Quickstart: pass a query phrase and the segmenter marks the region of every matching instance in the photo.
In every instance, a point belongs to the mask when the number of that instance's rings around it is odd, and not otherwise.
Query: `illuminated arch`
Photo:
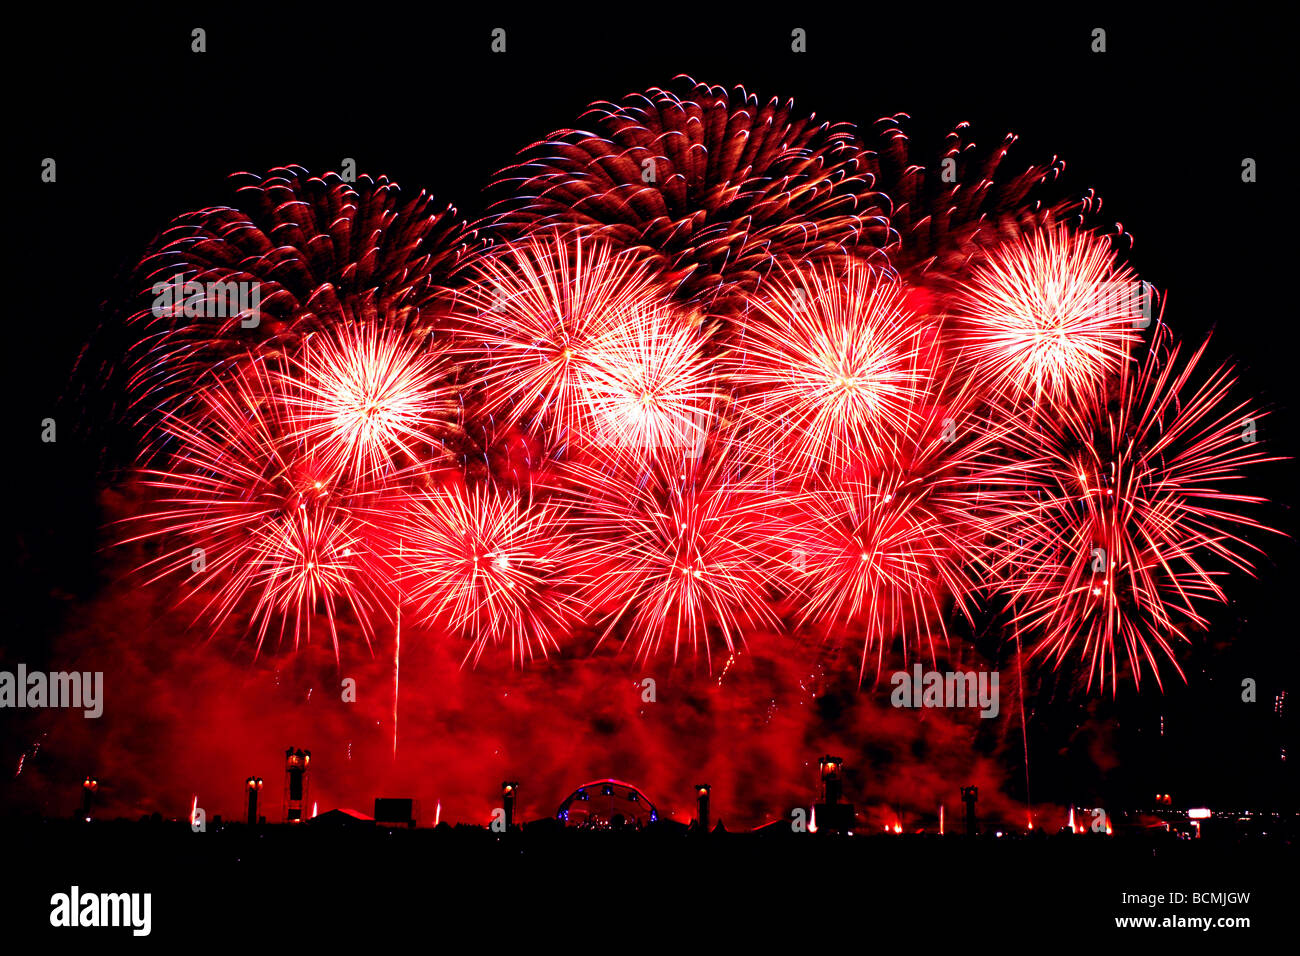
[[[641,828],[659,819],[656,807],[639,788],[632,784],[611,777],[587,783],[575,789],[560,805],[555,817],[569,826],[598,829]]]

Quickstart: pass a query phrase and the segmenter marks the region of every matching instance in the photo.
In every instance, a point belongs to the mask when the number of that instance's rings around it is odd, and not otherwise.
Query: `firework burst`
[[[639,660],[656,655],[665,643],[672,645],[674,661],[683,649],[712,659],[712,644],[719,640],[730,652],[741,646],[746,628],[776,625],[768,593],[776,584],[771,538],[770,500],[759,485],[743,474],[716,449],[710,448],[699,458],[655,461],[646,471],[622,466],[607,471],[575,462],[566,473],[582,506],[578,546],[593,610],[609,616],[602,640],[622,624],[626,640],[635,643]]]
[[[737,293],[753,289],[775,260],[804,261],[883,246],[889,232],[880,197],[871,191],[866,158],[850,128],[796,115],[792,102],[762,102],[742,89],[731,91],[682,78],[681,92],[656,88],[615,103],[597,103],[579,120],[584,129],[561,130],[526,151],[521,163],[501,173],[499,185],[512,191],[495,220],[499,228],[514,230],[559,223],[598,235],[621,247],[639,250],[677,284],[677,294],[693,304],[718,306]]]
[[[575,597],[571,570],[572,548],[559,505],[526,501],[520,494],[481,487],[468,490],[458,485],[412,494],[398,513],[398,523],[387,533],[399,541],[397,559],[404,591],[428,624],[455,631],[470,641],[467,657],[477,663],[488,644],[510,646],[512,660],[521,664],[559,648],[559,638],[578,618],[582,603]]]
[[[352,508],[359,495],[311,452],[281,395],[282,383],[257,360],[242,364],[230,379],[211,384],[196,397],[197,413],[192,420],[170,415],[164,427],[174,449],[167,469],[144,471],[144,484],[154,495],[148,510],[130,522],[142,528],[126,541],[159,540],[166,551],[143,568],[158,577],[189,572],[185,585],[189,597],[200,605],[195,619],[203,622],[210,636],[219,633],[231,619],[248,617],[259,654],[274,620],[280,622],[280,640],[291,634],[294,649],[310,638],[313,620],[323,616],[338,658],[340,611],[349,610],[369,644],[372,615],[381,608],[378,583],[384,579]]]
[[[426,329],[482,244],[452,206],[439,209],[424,191],[403,202],[397,185],[385,177],[361,176],[349,183],[333,172],[314,177],[300,167],[283,167],[262,175],[236,174],[238,207],[211,207],[183,214],[157,237],[133,275],[137,307],[124,324],[104,326],[78,362],[78,379],[120,381],[130,406],[114,412],[149,430],[169,412],[181,409],[213,370],[251,354],[275,354],[294,347],[302,335],[370,309],[406,330]]]
[[[1124,366],[1116,393],[1098,390],[1069,416],[1037,416],[1025,427],[1005,433],[1014,454],[1027,462],[1034,482],[1004,528],[999,583],[1016,608],[1014,627],[1035,638],[1032,654],[1051,658],[1056,667],[1070,658],[1087,664],[1089,689],[1095,679],[1116,693],[1121,666],[1126,666],[1136,686],[1147,666],[1160,684],[1160,663],[1168,661],[1177,669],[1175,644],[1186,640],[1185,628],[1207,624],[1199,609],[1207,602],[1227,600],[1213,563],[1250,571],[1247,555],[1256,548],[1240,536],[1247,530],[1265,527],[1244,511],[1262,499],[1226,490],[1249,465],[1268,460],[1253,440],[1258,414],[1230,397],[1233,375],[1221,367],[1202,377],[1199,370],[1205,343],[1186,360],[1158,334],[1142,363]]]
[[[665,311],[635,312],[605,334],[593,345],[581,386],[589,441],[607,453],[647,457],[664,451],[677,454],[704,447],[719,394],[715,388],[717,377],[701,353],[703,343],[698,328]]]
[[[1079,200],[1052,195],[1050,187],[1060,179],[1066,164],[1058,158],[1007,174],[1005,161],[1018,136],[1008,133],[992,151],[981,147],[971,137],[971,124],[962,122],[946,134],[942,149],[934,156],[916,157],[905,124],[911,118],[901,113],[876,121],[866,167],[878,190],[887,197],[892,240],[886,250],[890,265],[911,282],[948,287],[999,244],[1030,230],[1068,222],[1080,224],[1101,210],[1101,200],[1091,193]]]
[[[881,461],[890,455],[888,449],[915,428],[914,413],[928,386],[925,324],[904,307],[904,288],[863,263],[852,263],[840,270],[789,271],[770,282],[754,300],[744,340],[733,348],[726,367],[737,392],[739,413],[752,449],[801,473],[842,469],[866,457]]]
[[[868,146],[851,127],[796,113],[792,104],[678,78],[674,86],[593,105],[581,122],[527,148],[495,184],[510,191],[477,232],[422,193],[406,201],[388,179],[316,177],[295,166],[243,178],[236,205],[188,212],[157,238],[133,276],[128,305],[78,364],[79,380],[118,381],[115,397],[144,430],[149,502],[130,539],[156,556],[145,565],[151,577],[182,576],[198,622],[213,636],[246,619],[259,653],[268,636],[296,646],[324,621],[339,655],[340,619],[354,619],[369,643],[376,612],[394,616],[394,749],[403,613],[468,641],[467,662],[507,643],[515,663],[546,656],[587,621],[635,646],[638,659],[741,649],[747,635],[793,620],[798,636],[862,651],[859,681],[895,653],[937,659],[957,616],[1010,607],[1011,635],[1042,661],[1087,661],[1089,686],[1155,672],[1223,593],[1219,567],[1248,570],[1251,496],[1229,490],[1261,453],[1238,437],[1251,410],[1229,400],[1230,373],[1193,374],[1205,346],[1182,363],[1143,286],[1089,222],[1100,201],[1052,199],[1063,162],[1007,170],[1011,135],[986,152],[959,125],[932,164],[914,160],[902,113],[880,121]],[[257,289],[256,302],[231,309],[230,287]],[[1146,347],[1138,334],[1155,319],[1157,341]]]
[[[548,427],[562,444],[584,434],[598,343],[616,351],[625,323],[649,322],[667,308],[661,289],[630,256],[616,254],[608,244],[547,231],[510,244],[479,263],[476,282],[461,297],[455,312],[460,354],[475,369],[473,387],[482,395],[482,415],[502,416],[509,425],[523,420],[532,431]]]
[[[298,427],[297,438],[313,449],[323,468],[353,480],[374,479],[404,463],[419,467],[451,456],[446,441],[460,434],[458,391],[452,379],[454,369],[445,351],[428,347],[391,325],[373,321],[362,323],[341,323],[330,331],[310,335],[283,378],[283,398]]]
[[[1043,400],[1061,408],[1091,392],[1119,371],[1138,335],[1136,331],[1145,321],[1135,275],[1126,267],[1118,266],[1109,239],[1057,229],[1038,232],[998,247],[958,293],[956,309],[958,327],[957,338],[971,377],[985,383],[995,398],[1036,403]]]
[[[985,569],[985,540],[1016,489],[1017,463],[995,464],[986,457],[997,433],[968,413],[968,393],[961,391],[952,406],[924,405],[911,410],[911,427],[886,457],[862,459],[854,469],[807,484],[782,516],[783,537],[791,543],[788,572],[795,583],[800,622],[815,622],[832,640],[859,639],[862,645],[860,678],[865,677],[869,658],[875,657],[877,673],[890,649],[898,645],[905,659],[912,654],[933,660],[948,641],[947,617],[952,609],[968,615]]]

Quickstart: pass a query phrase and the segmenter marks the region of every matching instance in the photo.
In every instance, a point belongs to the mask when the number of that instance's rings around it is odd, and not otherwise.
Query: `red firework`
[[[681,77],[681,93],[657,88],[627,97],[622,103],[595,103],[580,120],[580,129],[563,129],[525,151],[523,161],[502,173],[498,182],[512,191],[495,223],[508,231],[562,223],[600,236],[624,248],[638,249],[678,284],[678,295],[696,304],[720,305],[729,297],[754,287],[776,259],[792,262],[843,256],[857,249],[868,251],[884,244],[888,233],[883,198],[872,191],[867,158],[847,125],[819,123],[814,116],[798,116],[791,101],[760,101],[740,88],[731,92]]]
[[[583,605],[576,597],[571,567],[572,548],[558,505],[529,502],[516,493],[481,487],[468,490],[459,485],[411,495],[387,531],[398,542],[397,561],[405,594],[419,609],[427,624],[452,630],[471,641],[466,658],[477,662],[488,645],[508,644],[513,661],[521,663],[559,648],[559,637],[575,622]]]
[[[1148,316],[1143,314],[1143,290],[1129,268],[1118,265],[1109,240],[1086,233],[1071,233],[1064,229],[1040,231],[997,247],[957,293],[957,339],[969,376],[980,382],[994,397],[1016,403],[1045,401],[1062,408],[1093,391],[1119,371]]]
[[[83,356],[82,375],[125,369],[123,394],[166,462],[144,476],[155,496],[133,541],[164,542],[150,572],[183,573],[203,624],[215,635],[247,614],[259,651],[274,625],[296,645],[323,619],[339,652],[339,617],[355,618],[368,642],[374,613],[413,603],[429,626],[466,637],[470,661],[500,643],[517,663],[546,655],[587,618],[636,645],[638,657],[739,649],[748,630],[779,627],[775,601],[812,637],[862,647],[860,679],[894,651],[937,658],[955,614],[971,614],[977,596],[1006,598],[1015,636],[1057,666],[1077,658],[1115,692],[1120,668],[1154,671],[1222,592],[1215,563],[1247,570],[1250,496],[1225,491],[1261,453],[1233,437],[1250,410],[1228,402],[1229,372],[1192,380],[1204,346],[1185,365],[1161,337],[1135,362],[1151,298],[1105,239],[1083,228],[1099,201],[1052,201],[1059,160],[1005,175],[1010,136],[991,152],[975,148],[964,124],[950,134],[936,164],[915,163],[899,115],[877,123],[878,141],[864,148],[851,128],[797,115],[791,104],[686,81],[676,92],[659,89],[591,107],[581,124],[531,146],[497,184],[515,190],[489,217],[495,244],[487,249],[450,207],[439,212],[424,193],[400,202],[394,183],[278,169],[241,187],[238,205],[187,213],[158,238],[139,270],[122,342]],[[140,309],[139,284],[198,283],[164,310]],[[224,284],[255,284],[257,308],[227,311]],[[532,493],[556,457],[564,491],[537,501]]]
[[[1101,200],[1091,193],[1079,200],[1052,196],[1050,186],[1059,180],[1066,163],[1058,158],[1006,173],[1007,155],[1019,137],[1009,132],[993,150],[981,148],[971,137],[971,123],[960,123],[946,135],[938,155],[916,156],[904,124],[911,118],[902,112],[876,121],[867,166],[877,189],[887,196],[892,239],[886,251],[890,265],[911,282],[948,288],[1000,243],[1017,238],[1022,232],[1065,222],[1083,222],[1101,209]]]
[[[853,262],[838,270],[788,271],[768,283],[752,301],[743,341],[734,346],[726,364],[737,392],[739,414],[750,448],[801,473],[840,470],[864,458],[886,460],[901,438],[913,430],[916,409],[928,391],[930,372],[923,345],[927,337],[926,325],[904,307],[904,288],[863,263]]]
[[[454,368],[444,350],[429,348],[400,329],[375,321],[362,323],[346,323],[306,338],[300,356],[291,361],[291,372],[281,377],[283,400],[295,420],[299,438],[330,473],[341,472],[351,481],[377,477],[404,462],[418,466],[451,457],[445,442],[460,434],[458,390],[452,379]]]
[[[577,516],[579,553],[588,583],[589,602],[594,611],[609,616],[602,640],[622,624],[626,640],[635,642],[639,660],[655,655],[666,641],[672,646],[674,661],[682,649],[704,654],[711,664],[712,645],[718,638],[730,652],[741,645],[745,628],[776,625],[768,593],[777,583],[771,543],[771,500],[753,480],[735,472],[735,466],[713,448],[700,457],[673,464],[661,459],[644,472],[621,466],[607,470],[582,464],[571,465],[567,473],[583,511]]]
[[[294,346],[304,333],[329,326],[363,310],[379,311],[389,322],[410,330],[425,326],[481,247],[481,241],[451,206],[440,208],[422,191],[403,201],[397,184],[385,177],[360,176],[349,183],[333,172],[314,177],[301,167],[282,167],[263,175],[236,174],[238,206],[215,206],[183,214],[158,236],[135,272],[136,292],[148,304],[133,313],[123,327],[129,340],[106,327],[80,361],[81,375],[98,379],[123,374],[130,418],[154,427],[165,412],[182,408],[212,369],[250,354],[272,354]],[[184,292],[160,308],[159,297],[173,288]]]
[[[460,299],[456,311],[460,356],[476,370],[474,385],[482,394],[483,415],[502,416],[508,424],[524,421],[534,431],[543,426],[552,430],[562,444],[581,436],[585,430],[598,344],[614,345],[625,322],[646,322],[667,308],[661,289],[632,258],[616,254],[608,244],[552,232],[532,235],[479,262],[476,281]]]
[[[170,415],[163,427],[174,450],[167,469],[144,471],[144,484],[156,494],[150,508],[134,520],[145,528],[128,541],[159,539],[169,550],[145,566],[160,576],[190,571],[185,587],[210,635],[220,633],[230,620],[248,616],[259,654],[273,620],[280,620],[280,639],[291,633],[294,648],[310,637],[313,620],[323,615],[338,657],[340,611],[348,609],[369,644],[372,613],[383,608],[377,583],[384,579],[352,508],[358,493],[317,457],[305,442],[273,375],[257,360],[242,364],[230,378],[211,384],[196,397],[193,421]]]
[[[1242,509],[1263,499],[1224,491],[1248,465],[1268,460],[1254,441],[1259,414],[1229,398],[1234,376],[1222,366],[1202,378],[1197,369],[1206,348],[1204,343],[1184,363],[1159,333],[1143,362],[1124,366],[1116,395],[1098,389],[1068,416],[1039,415],[1006,433],[1011,453],[1028,462],[1033,482],[1025,499],[1009,513],[1001,536],[1000,586],[1016,607],[1015,628],[1036,638],[1032,653],[1052,658],[1056,667],[1071,658],[1087,664],[1089,690],[1095,678],[1116,692],[1121,664],[1128,666],[1135,687],[1148,665],[1160,684],[1159,662],[1167,659],[1177,669],[1174,646],[1185,639],[1185,627],[1207,624],[1198,607],[1225,598],[1214,563],[1249,571],[1248,552],[1258,549],[1240,536],[1244,530],[1265,528]]]
[[[717,378],[701,352],[703,343],[698,327],[661,311],[635,311],[592,344],[581,385],[587,441],[606,454],[623,454],[643,458],[665,451],[681,454],[704,446],[719,395],[714,388]]]
[[[992,463],[985,455],[997,435],[965,413],[966,393],[962,392],[951,406],[928,405],[911,410],[913,425],[883,458],[864,458],[853,471],[820,478],[794,497],[781,522],[790,545],[788,563],[796,588],[801,622],[815,621],[833,639],[853,638],[862,640],[861,677],[865,677],[869,657],[875,655],[877,673],[890,649],[899,646],[905,659],[914,653],[935,661],[940,644],[947,645],[947,616],[954,609],[969,615],[984,570],[985,540],[1013,490],[1018,465]]]

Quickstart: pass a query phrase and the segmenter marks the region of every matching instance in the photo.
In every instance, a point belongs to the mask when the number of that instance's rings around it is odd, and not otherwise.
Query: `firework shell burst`
[[[738,649],[747,628],[776,626],[776,617],[770,607],[780,568],[774,558],[771,494],[721,448],[712,445],[696,457],[666,455],[644,468],[619,458],[608,468],[573,462],[563,473],[563,482],[580,506],[575,515],[579,558],[590,607],[607,621],[601,640],[621,631],[624,643],[634,644],[638,659],[646,659],[671,646],[674,661],[683,650],[711,659],[715,648]]]
[[[913,657],[934,663],[949,643],[947,620],[953,610],[969,617],[988,570],[988,549],[1000,517],[1014,507],[1024,480],[1020,460],[998,460],[991,450],[998,447],[1000,429],[978,415],[976,398],[968,387],[957,387],[946,404],[915,398],[899,437],[885,456],[862,455],[852,468],[820,472],[810,481],[803,481],[777,520],[784,541],[788,579],[794,583],[795,609],[800,624],[815,623],[824,640],[861,643],[860,679],[878,673],[895,648],[905,662]]]
[[[145,566],[155,577],[184,575],[183,595],[197,604],[196,618],[211,635],[220,632],[230,619],[247,617],[255,636],[255,652],[261,651],[274,621],[280,621],[279,640],[290,634],[294,648],[311,637],[312,621],[323,615],[336,655],[339,651],[338,614],[349,611],[369,642],[372,619],[385,613],[379,584],[386,576],[353,510],[370,491],[350,483],[314,453],[290,412],[293,402],[285,400],[286,381],[258,359],[241,364],[234,374],[205,388],[196,399],[197,412],[184,417],[169,415],[163,427],[172,448],[166,468],[144,471],[143,482],[154,498],[148,510],[127,523],[134,530],[122,542],[148,541],[165,550]]]
[[[428,326],[483,245],[478,235],[450,206],[439,208],[426,192],[402,199],[398,186],[386,177],[358,176],[350,183],[334,172],[315,177],[300,166],[276,168],[263,175],[235,173],[237,205],[209,207],[178,216],[154,241],[130,280],[144,307],[134,310],[123,325],[102,328],[79,362],[79,376],[112,377],[128,401],[121,415],[147,431],[167,412],[185,406],[196,383],[224,365],[252,354],[274,354],[293,347],[304,333],[334,325],[343,317],[375,310],[402,327]],[[179,282],[196,284],[183,300],[159,309],[160,288]],[[235,313],[226,298],[231,289],[256,290],[256,300]]]
[[[848,125],[824,123],[797,113],[791,101],[763,101],[739,88],[732,91],[679,77],[672,87],[629,96],[619,103],[597,103],[579,119],[579,129],[562,129],[526,150],[519,163],[498,175],[498,187],[507,193],[492,223],[508,233],[528,230],[538,225],[566,225],[644,254],[673,285],[682,300],[719,311],[735,295],[754,289],[776,259],[789,262],[842,257],[858,249],[865,255],[888,243],[887,200],[873,190],[868,157]]]
[[[575,550],[561,504],[524,500],[519,493],[481,486],[470,489],[454,483],[411,494],[395,509],[379,518],[388,525],[387,532],[404,598],[412,602],[427,625],[449,630],[470,642],[466,657],[476,663],[488,646],[507,645],[512,659],[521,664],[559,649],[559,640],[577,620],[582,609],[573,572]]]
[[[521,422],[533,433],[546,428],[562,443],[583,435],[589,424],[588,409],[593,370],[598,364],[597,348],[616,339],[625,324],[656,315],[668,308],[663,287],[649,276],[647,267],[603,242],[547,230],[506,246],[476,264],[476,281],[459,297],[454,313],[456,351],[468,369],[481,416],[502,417],[509,425]]]
[[[1262,413],[1231,396],[1235,379],[1226,366],[1204,372],[1205,342],[1185,358],[1162,324],[1143,359],[1125,365],[1114,386],[1096,388],[1069,416],[1039,415],[1003,433],[1013,456],[1024,462],[1030,482],[1001,525],[995,580],[1017,609],[1011,626],[1029,636],[1033,655],[1050,659],[1056,667],[1073,658],[1086,668],[1087,681],[1116,689],[1122,671],[1138,686],[1145,668],[1160,682],[1163,663],[1179,670],[1174,650],[1192,627],[1206,627],[1202,605],[1228,599],[1219,581],[1227,568],[1250,571],[1249,555],[1260,549],[1241,535],[1266,529],[1248,510],[1263,499],[1234,491],[1247,467],[1269,460],[1254,438]]]
[[[992,397],[1035,404],[1048,403],[1063,409],[1115,377],[1139,338],[1138,329],[1151,321],[1143,309],[1143,291],[1131,269],[1118,264],[1109,239],[1059,228],[1037,231],[999,246],[958,290],[955,306],[958,342],[969,377],[994,384]]]
[[[881,194],[889,198],[890,241],[886,251],[889,264],[911,283],[948,289],[1003,242],[1061,223],[1080,228],[1100,213],[1101,199],[1092,193],[1076,198],[1054,191],[1066,167],[1058,157],[1008,173],[1008,156],[1018,137],[1010,132],[990,151],[973,140],[971,123],[960,123],[944,136],[942,147],[932,154],[918,155],[907,127],[912,117],[900,113],[879,119],[865,134],[868,173]]]
[[[295,437],[313,450],[325,471],[357,481],[379,479],[403,465],[419,467],[451,458],[461,441],[459,390],[454,381],[455,367],[445,347],[432,347],[372,314],[368,321],[343,321],[327,331],[309,334],[288,365],[288,371],[279,375],[283,400],[295,426]]]
[[[914,412],[927,394],[932,374],[926,324],[905,307],[905,286],[864,263],[854,261],[837,270],[824,267],[785,271],[751,299],[745,335],[723,360],[735,390],[736,408],[748,443],[757,455],[766,453],[775,465],[803,472],[844,469],[865,455],[878,459],[888,458],[890,446],[915,427]]]

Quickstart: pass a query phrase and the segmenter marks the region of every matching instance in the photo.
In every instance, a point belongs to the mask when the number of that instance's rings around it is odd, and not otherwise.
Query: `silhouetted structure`
[[[978,797],[978,786],[963,786],[961,790],[961,798],[965,805],[966,831],[967,835],[973,836],[977,834],[977,821],[975,808]]]
[[[503,803],[506,829],[509,830],[513,825],[517,795],[518,783],[511,781],[504,781],[502,785]]]
[[[561,804],[556,813],[556,818],[573,827],[593,829],[641,829],[659,821],[657,809],[647,796],[635,785],[611,777],[584,784],[571,793]]]
[[[827,755],[818,760],[822,790],[822,799],[814,808],[818,831],[843,832],[851,832],[855,822],[855,809],[853,804],[842,802],[843,788],[843,759],[835,756]]]
[[[94,795],[98,788],[98,783],[97,779],[91,776],[87,776],[83,782],[82,802],[81,809],[81,815],[84,819],[89,820],[92,813]]]
[[[415,801],[411,798],[375,798],[374,805],[374,821],[379,825],[401,826],[411,828],[416,827],[416,820]]]
[[[246,818],[248,825],[253,826],[259,823],[258,813],[259,795],[264,783],[261,777],[249,777],[246,781]]]
[[[309,767],[311,752],[289,747],[286,752],[285,822],[297,823],[303,820],[303,808],[307,795]]]

